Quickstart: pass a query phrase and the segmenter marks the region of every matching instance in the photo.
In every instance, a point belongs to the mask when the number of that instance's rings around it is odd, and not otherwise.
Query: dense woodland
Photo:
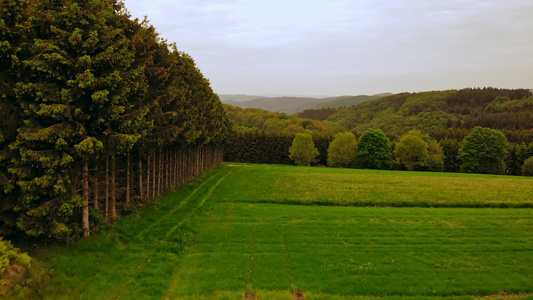
[[[371,128],[382,130],[391,141],[392,169],[407,169],[406,165],[400,162],[394,155],[394,149],[400,138],[414,128],[427,135],[426,139],[435,140],[442,149],[442,167],[434,168],[419,164],[413,167],[417,170],[436,170],[452,172],[460,172],[462,162],[458,154],[463,141],[471,132],[477,126],[496,129],[502,132],[506,139],[505,174],[520,175],[525,160],[533,155],[533,96],[530,90],[511,90],[491,88],[471,88],[460,90],[427,92],[419,93],[405,93],[384,97],[340,110],[330,109],[306,110],[296,116],[312,119],[325,119],[331,121],[325,124],[331,125],[338,121],[358,137]],[[295,133],[300,133],[304,131],[283,132],[275,131],[266,132],[257,127],[253,131],[243,132],[231,137],[225,151],[225,159],[230,161],[293,164],[288,154]],[[315,165],[327,165],[327,153],[329,144],[334,138],[333,134],[324,134],[316,131],[311,133],[320,155]],[[270,116],[270,112],[256,110],[263,116],[254,116],[255,120],[260,120],[265,116]],[[241,122],[240,126],[248,124]]]
[[[0,235],[24,233],[33,236],[67,240],[80,235],[87,236],[102,224],[111,222],[119,216],[154,199],[171,188],[182,184],[198,174],[221,163],[222,159],[221,144],[227,136],[231,126],[219,99],[190,56],[163,40],[147,20],[131,19],[122,2],[111,0],[80,1],[70,0],[53,1],[41,0],[2,0],[0,10],[0,174]]]
[[[467,88],[469,89],[413,93],[403,93],[381,98],[344,109],[330,116],[328,120],[340,123],[359,135],[369,128],[380,128],[389,136],[395,138],[410,130],[416,129],[427,132],[445,128],[471,129],[477,126],[509,131],[533,129],[533,95],[530,90],[524,89],[513,90],[490,88]]]
[[[346,130],[346,128],[338,123],[327,121],[321,121],[316,119],[300,117],[299,115],[288,115],[285,113],[278,113],[255,108],[242,108],[225,104],[228,117],[233,121],[234,129],[238,131],[260,130],[266,132],[275,132],[283,134],[292,133],[304,133],[330,135]]]

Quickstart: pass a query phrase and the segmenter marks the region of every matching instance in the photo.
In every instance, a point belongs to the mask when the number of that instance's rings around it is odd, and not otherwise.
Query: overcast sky
[[[209,79],[216,93],[225,94],[327,95],[332,96],[370,94],[386,92],[413,92],[471,87],[533,88],[533,0],[489,0],[485,1],[463,0],[207,0],[126,0],[126,7],[134,17],[147,16],[163,37],[177,44],[179,50],[189,53],[195,60],[202,73]]]

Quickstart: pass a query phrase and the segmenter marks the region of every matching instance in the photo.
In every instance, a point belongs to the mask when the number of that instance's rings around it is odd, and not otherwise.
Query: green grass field
[[[112,228],[96,236],[67,247],[42,250],[36,255],[53,270],[54,277],[44,296],[48,299],[360,299],[376,299],[385,296],[391,299],[487,299],[508,297],[533,298],[533,208],[533,178],[458,174],[378,171],[259,165],[229,165],[216,170],[164,197],[156,204],[119,222]]]

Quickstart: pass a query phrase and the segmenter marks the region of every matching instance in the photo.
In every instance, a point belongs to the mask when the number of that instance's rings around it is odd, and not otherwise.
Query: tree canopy
[[[390,169],[392,165],[392,151],[390,141],[386,136],[383,131],[379,129],[375,130],[370,128],[365,131],[359,139],[358,147],[355,158],[356,166],[360,168],[375,169]]]
[[[304,166],[308,166],[312,163],[316,162],[319,154],[318,150],[315,146],[311,135],[298,133],[294,138],[292,145],[289,150],[289,156],[292,161],[297,165]]]
[[[354,134],[350,132],[345,132],[343,133],[336,133],[334,140],[330,144],[328,150],[328,166],[335,167],[341,167],[346,168],[351,166],[354,160],[357,147],[357,140]]]
[[[222,142],[230,130],[229,120],[217,96],[196,66],[192,58],[161,38],[147,20],[132,20],[121,1],[111,0],[78,1],[74,0],[49,1],[44,0],[3,0],[0,9],[0,84],[1,88],[0,117],[0,195],[4,200],[0,209],[0,234],[18,230],[34,236],[67,237],[76,233],[79,220],[79,211],[84,202],[75,186],[82,166],[105,157],[125,155],[135,149],[140,155],[151,156],[155,149],[172,145],[200,145]]]
[[[469,135],[465,138],[459,151],[459,158],[462,162],[461,169],[462,172],[495,174],[503,174],[506,168],[505,159],[507,155],[507,140],[504,134],[497,130],[488,128],[479,127],[475,127]]]

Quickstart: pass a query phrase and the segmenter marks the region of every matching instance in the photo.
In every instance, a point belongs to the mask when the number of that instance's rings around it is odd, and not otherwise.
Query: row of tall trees
[[[0,87],[0,200],[0,234],[23,232],[30,235],[66,239],[82,232],[86,237],[103,213],[109,222],[120,214],[117,209],[127,210],[134,202],[152,199],[171,185],[161,186],[164,172],[180,172],[177,165],[193,163],[180,179],[172,178],[173,186],[221,160],[221,153],[215,146],[225,139],[230,129],[230,123],[218,98],[190,56],[163,40],[147,20],[132,20],[121,1],[111,0],[80,1],[76,0],[3,0],[0,9]]]
[[[225,161],[264,163],[326,165],[336,167],[349,167],[373,169],[417,170],[434,171],[490,173],[518,175],[524,174],[523,169],[526,160],[533,155],[533,143],[509,143],[502,131],[478,127],[468,131],[465,138],[457,139],[445,138],[438,140],[429,134],[414,130],[407,132],[392,142],[380,129],[368,129],[357,139],[352,132],[338,133],[333,137],[310,135],[305,138],[303,134],[279,136],[273,133],[251,132],[241,133],[232,137],[225,150]],[[318,150],[318,157],[313,149]]]

